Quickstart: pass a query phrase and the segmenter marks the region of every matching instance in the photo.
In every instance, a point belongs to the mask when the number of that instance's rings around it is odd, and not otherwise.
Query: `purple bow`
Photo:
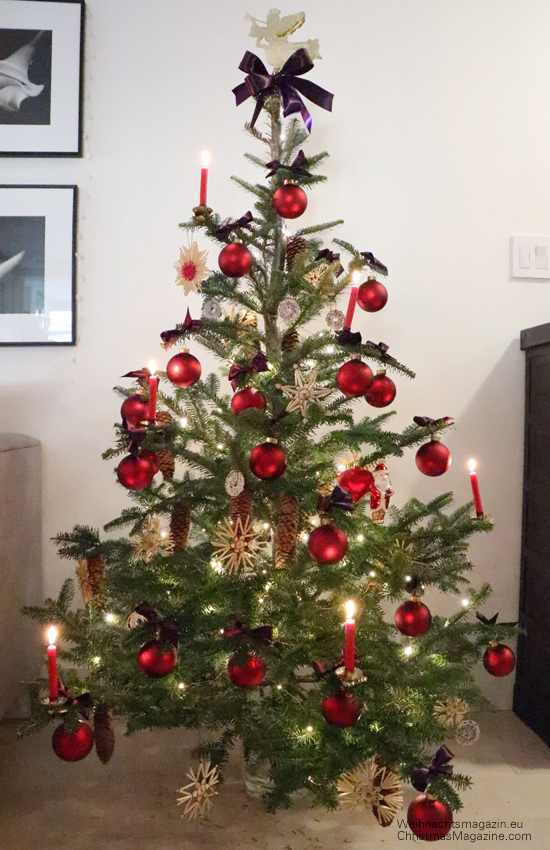
[[[414,423],[421,427],[436,426],[436,428],[440,428],[447,427],[454,424],[452,417],[443,417],[435,420],[429,417],[415,416],[413,418]]]
[[[128,449],[128,453],[136,457],[139,455],[141,444],[145,441],[147,433],[146,428],[142,427],[137,428],[132,426],[128,429],[128,425],[124,419],[122,423],[126,423],[126,429],[131,433]]]
[[[293,162],[289,166],[282,163],[277,159],[268,162],[266,167],[272,170],[266,175],[266,179],[275,175],[279,169],[284,169],[290,172],[295,177],[302,177],[309,176],[309,173],[307,169],[307,161],[302,149],[300,150]]]
[[[246,52],[238,68],[247,74],[245,81],[233,89],[237,106],[252,96],[256,97],[256,104],[251,123],[253,128],[267,96],[277,92],[281,95],[283,107],[283,116],[287,116],[299,112],[309,132],[311,128],[312,118],[302,99],[301,95],[327,111],[332,111],[333,95],[311,81],[298,79],[304,74],[311,70],[314,66],[305,48],[300,48],[291,55],[280,70],[274,74],[269,74],[265,66],[258,56],[249,51]]]
[[[438,775],[445,776],[450,776],[453,772],[453,766],[449,763],[455,755],[444,745],[439,748],[428,767],[414,768],[411,777],[411,783],[416,790],[420,792],[425,792],[431,780]]]
[[[338,334],[338,341],[340,345],[347,346],[356,346],[361,344],[362,337],[360,332],[352,332],[349,328],[345,328]]]
[[[179,637],[177,627],[174,621],[170,619],[161,619],[156,611],[148,602],[144,601],[137,606],[134,611],[147,619],[155,628],[157,632],[158,639],[168,642],[177,647]]]
[[[141,368],[143,369],[131,371],[123,375],[122,377],[130,377],[135,378],[139,380],[147,380],[151,375],[151,371],[146,367]]]
[[[388,275],[388,268],[380,261],[370,252],[361,252],[361,256],[365,259],[365,264],[369,266],[372,270],[384,275]]]
[[[224,628],[224,637],[232,639],[241,636],[251,639],[254,643],[267,645],[271,643],[273,639],[273,627],[268,625],[250,629],[245,626],[241,620],[235,616],[232,616],[233,626],[229,628]]]
[[[245,228],[250,228],[250,224],[254,219],[251,211],[247,211],[242,217],[232,222],[228,222],[220,227],[215,233],[216,237],[221,241],[226,241],[229,234],[235,230]]]
[[[344,271],[343,266],[339,262],[340,257],[340,253],[333,252],[329,249],[324,249],[318,253],[315,259],[318,260],[323,260],[330,264],[334,263],[338,263],[335,273],[337,277]]]
[[[320,496],[318,509],[322,512],[328,512],[334,509],[339,509],[348,512],[352,512],[356,509],[350,494],[337,485],[329,496]]]
[[[265,355],[260,349],[249,365],[243,365],[233,364],[230,368],[228,377],[234,392],[237,388],[240,377],[246,374],[264,372],[269,370],[268,363]]]
[[[192,320],[188,307],[184,323],[180,326],[160,333],[160,335],[166,350],[173,345],[176,340],[182,337],[187,333],[194,333],[200,330],[202,323],[200,320]]]
[[[365,342],[365,347],[368,348],[377,350],[382,357],[386,357],[389,349],[388,345],[382,342],[380,342],[377,344],[369,340]]]
[[[75,707],[84,718],[88,719],[90,715],[90,711],[93,706],[93,701],[91,695],[87,692],[75,697],[70,692],[66,685],[60,681],[58,687],[58,697],[64,699],[69,704]]]

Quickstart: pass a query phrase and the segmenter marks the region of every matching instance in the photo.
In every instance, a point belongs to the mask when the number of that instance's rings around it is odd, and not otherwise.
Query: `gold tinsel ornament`
[[[458,697],[452,697],[445,700],[441,700],[435,703],[433,712],[436,719],[441,723],[448,728],[455,729],[464,721],[469,712],[469,707],[467,703]]]
[[[373,756],[357,769],[343,774],[338,781],[337,785],[340,804],[354,809],[359,805],[363,805],[372,812],[382,826],[390,826],[403,803],[403,794],[399,776],[389,768],[381,763],[377,756]]]
[[[181,814],[189,820],[205,816],[212,805],[214,797],[218,794],[217,787],[219,780],[219,774],[217,766],[211,766],[210,762],[201,760],[196,771],[192,769],[186,774],[190,782],[178,790],[177,805],[183,807]]]
[[[157,555],[167,557],[174,553],[174,545],[169,530],[167,530],[159,517],[148,516],[145,525],[135,536],[132,545],[134,556],[139,560],[149,563],[151,559]]]
[[[317,370],[312,371],[306,379],[299,366],[295,366],[295,386],[277,386],[291,399],[286,409],[289,413],[299,409],[303,418],[306,418],[310,403],[318,403],[322,399],[332,394],[334,390],[317,383],[316,379],[318,374]]]
[[[239,518],[233,523],[227,517],[220,526],[217,538],[212,544],[217,551],[214,556],[220,564],[222,572],[229,574],[252,575],[255,571],[255,560],[263,547],[258,534],[254,530],[252,520],[248,516],[244,522]]]

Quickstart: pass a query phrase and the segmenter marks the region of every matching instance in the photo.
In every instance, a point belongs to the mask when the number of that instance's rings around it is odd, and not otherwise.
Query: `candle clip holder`
[[[206,222],[206,218],[212,214],[213,210],[206,205],[199,205],[193,208],[193,212],[196,223],[200,226],[204,225]]]
[[[341,679],[346,686],[353,686],[367,681],[367,678],[363,671],[355,666],[353,671],[346,671],[345,666],[340,666],[335,671],[336,675]]]
[[[67,700],[64,698],[59,698],[56,700],[50,700],[47,696],[41,700],[41,704],[45,706],[49,711],[53,715],[58,715],[67,713],[68,709]]]

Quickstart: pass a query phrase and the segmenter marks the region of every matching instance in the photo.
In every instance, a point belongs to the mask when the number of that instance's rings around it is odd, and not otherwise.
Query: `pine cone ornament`
[[[279,514],[275,534],[276,549],[275,560],[275,566],[278,568],[285,568],[290,560],[294,557],[299,525],[299,504],[296,496],[284,495],[280,499]]]
[[[156,422],[160,425],[169,425],[173,423],[173,418],[171,414],[167,411],[158,411],[156,415]]]
[[[173,480],[175,473],[175,457],[173,453],[170,449],[164,449],[156,452],[157,461],[164,480],[170,481]],[[157,413],[156,420],[159,425],[171,425],[173,421],[172,415],[167,411],[161,411]]]
[[[231,498],[229,509],[230,519],[233,524],[236,524],[237,520],[240,519],[243,526],[245,525],[247,519],[253,520],[253,496],[251,492],[245,488],[238,496]]]
[[[287,271],[291,270],[295,260],[298,255],[308,251],[308,246],[306,240],[297,232],[293,237],[291,237],[287,243],[286,252],[286,265]]]
[[[299,334],[295,328],[284,335],[282,340],[281,347],[283,351],[290,351],[295,350],[298,346],[300,342]]]
[[[97,756],[103,764],[107,764],[110,760],[114,752],[115,746],[115,740],[112,713],[107,703],[101,703],[96,706],[94,713],[94,739]]]
[[[182,502],[177,502],[172,510],[170,524],[170,530],[175,552],[187,550],[189,533],[190,527],[190,518],[191,512],[189,506]]]
[[[94,601],[99,605],[99,597],[105,574],[105,559],[101,556],[93,556],[88,558],[80,558],[78,561],[78,566],[76,571],[84,603],[87,604]]]

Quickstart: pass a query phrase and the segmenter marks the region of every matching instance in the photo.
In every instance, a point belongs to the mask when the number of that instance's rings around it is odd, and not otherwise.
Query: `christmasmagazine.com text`
[[[523,832],[523,821],[488,821],[453,821],[451,831],[437,840],[450,841],[456,840],[476,842],[483,841],[506,841],[527,842],[532,840],[531,833]],[[409,828],[409,824],[406,820],[398,819],[398,840],[409,841],[418,841],[416,835],[412,834]],[[424,828],[432,827],[434,829],[448,827],[449,821],[435,821],[431,823],[423,822],[417,826]]]

